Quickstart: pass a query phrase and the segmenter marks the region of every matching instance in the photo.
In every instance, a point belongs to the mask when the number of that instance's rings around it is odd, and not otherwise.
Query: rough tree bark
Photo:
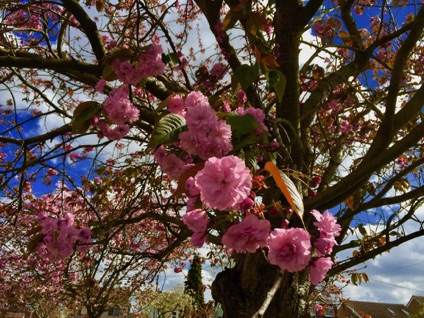
[[[222,305],[224,313],[224,318],[250,318],[254,317],[275,318],[299,318],[308,317],[307,302],[310,284],[307,271],[294,274],[288,273],[283,274],[280,287],[276,290],[268,307],[263,316],[257,314],[274,284],[279,277],[280,273],[279,268],[269,263],[262,252],[258,252],[254,254],[238,255],[235,266],[227,269],[218,274],[212,286],[212,294],[215,300]]]

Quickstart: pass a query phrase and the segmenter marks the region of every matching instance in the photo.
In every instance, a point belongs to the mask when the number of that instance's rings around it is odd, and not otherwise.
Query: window
[[[172,318],[178,318],[178,312],[177,311],[173,311],[172,314]]]
[[[403,309],[400,310],[408,316],[410,316],[410,314],[407,310]]]
[[[392,309],[387,307],[386,310],[388,310],[392,315],[396,315],[396,314]]]
[[[325,310],[325,317],[333,317],[333,309],[331,308],[329,308]]]

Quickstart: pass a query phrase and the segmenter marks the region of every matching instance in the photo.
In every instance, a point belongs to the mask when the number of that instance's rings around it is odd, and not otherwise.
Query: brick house
[[[414,294],[406,305],[401,304],[379,303],[375,302],[357,301],[351,300],[346,303],[340,304],[337,309],[337,317],[340,318],[408,318],[411,314],[416,313],[424,306],[424,296],[415,296]]]
[[[38,315],[34,313],[34,311],[29,308],[25,308],[20,310],[18,309],[6,309],[0,308],[0,318],[38,318]]]
[[[424,296],[417,296],[413,295],[406,306],[407,306],[409,310],[413,313],[418,312],[424,305]]]
[[[350,300],[349,302],[341,304],[337,309],[337,313],[339,318],[401,318],[407,318],[410,316],[410,312],[406,306],[401,304],[392,304]]]

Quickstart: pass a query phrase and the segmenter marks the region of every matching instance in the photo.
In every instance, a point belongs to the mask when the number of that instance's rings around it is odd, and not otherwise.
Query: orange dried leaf
[[[276,165],[273,162],[269,161],[265,164],[265,169],[270,173],[279,188],[283,194],[286,198],[288,202],[291,207],[303,222],[304,208],[302,198],[300,194],[297,190],[294,184],[287,175],[280,171]]]
[[[260,63],[261,61],[261,54],[258,48],[256,47],[258,46],[254,46],[254,52],[257,62]]]
[[[355,209],[354,208],[353,206],[354,204],[354,198],[355,197],[351,196],[344,201],[344,202],[347,207],[351,210]]]
[[[350,36],[348,32],[346,31],[341,30],[338,32],[340,39],[343,39],[341,40],[346,41],[350,39]]]
[[[269,55],[267,55],[263,57],[261,61],[263,63],[270,68],[278,68],[279,66],[279,65],[275,59],[275,58]]]
[[[185,186],[186,182],[190,177],[194,177],[204,166],[204,162],[202,162],[198,163],[189,169],[181,175],[178,182],[178,186],[176,190],[172,195],[171,198],[175,197],[179,197],[183,195],[186,191]]]

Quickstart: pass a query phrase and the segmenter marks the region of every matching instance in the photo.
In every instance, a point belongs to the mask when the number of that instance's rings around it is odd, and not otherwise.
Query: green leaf
[[[286,85],[286,78],[283,73],[279,70],[275,69],[273,69],[269,71],[269,84],[274,90],[277,96],[278,101],[281,103],[285,91]]]
[[[170,64],[172,66],[178,65],[179,63],[179,59],[177,55],[175,53],[171,52],[167,54],[162,54],[162,62],[165,64]]]
[[[251,150],[248,150],[241,154],[245,162],[247,167],[252,168],[256,171],[259,170],[259,165],[258,167],[257,160],[258,156],[256,152]],[[251,147],[250,149],[252,149]]]
[[[232,134],[232,142],[234,150],[236,150],[249,145],[253,144],[257,142],[257,136],[251,133],[253,130],[261,127],[257,121],[256,121],[252,115],[248,114],[241,116],[235,112],[231,112],[226,118],[226,122],[231,126]]]
[[[74,111],[72,121],[71,120],[72,128],[72,134],[78,134],[85,133],[90,126],[90,119],[97,113],[100,108],[100,104],[95,101],[87,101],[79,104]]]
[[[232,112],[230,113],[229,113],[225,120],[231,127],[232,132],[234,137],[234,135],[235,135],[239,137],[247,133],[249,133],[253,130],[260,127],[259,123],[258,123],[252,115],[248,114],[246,114],[242,116],[236,113],[237,112]]]
[[[351,274],[351,279],[352,283],[356,286],[358,286],[358,277],[356,273],[352,273],[354,274]]]
[[[171,143],[177,141],[180,133],[186,130],[186,124],[185,119],[181,115],[175,114],[168,114],[161,118],[154,128],[148,147],[152,148],[159,145]]]
[[[241,85],[243,90],[245,90],[256,80],[259,75],[259,66],[257,65],[247,65],[245,64],[240,66],[236,69],[235,74],[236,78]]]
[[[366,237],[368,235],[366,230],[364,226],[362,224],[358,226],[358,229],[360,233],[361,233],[363,237]]]

